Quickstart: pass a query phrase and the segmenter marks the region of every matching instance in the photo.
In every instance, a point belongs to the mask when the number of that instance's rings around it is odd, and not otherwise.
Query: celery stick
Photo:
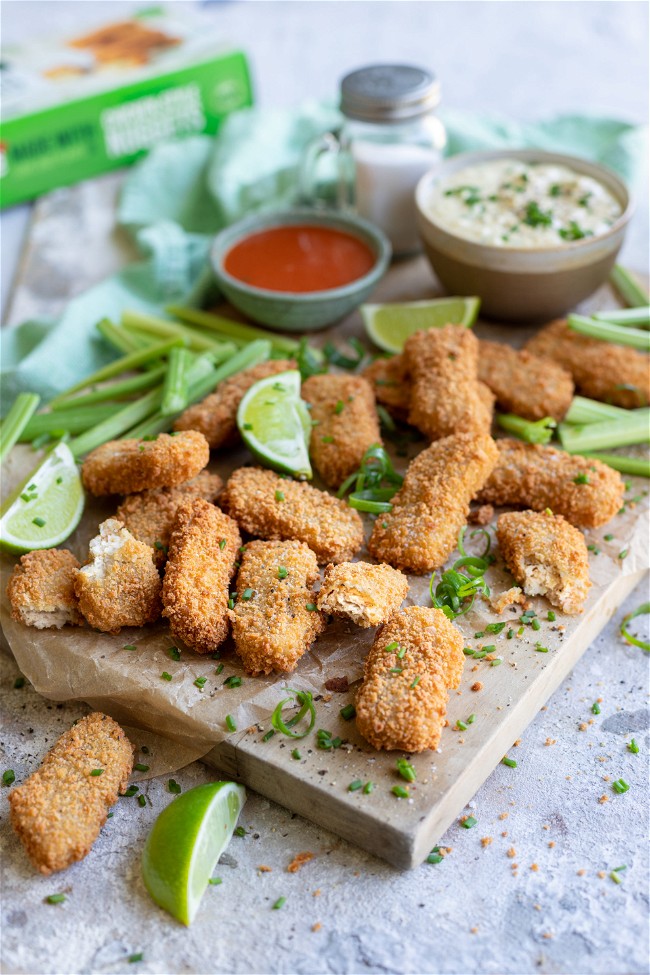
[[[586,451],[607,450],[633,444],[650,443],[650,413],[646,410],[639,410],[622,419],[606,420],[581,426],[573,426],[562,422],[558,429],[559,437],[563,447],[571,453],[582,453]]]
[[[159,409],[162,397],[162,385],[146,394],[138,400],[113,413],[109,418],[93,427],[71,441],[69,445],[76,459],[106,442],[120,437],[135,424],[139,423]]]
[[[588,318],[582,315],[568,315],[568,324],[573,330],[598,340],[629,346],[645,351],[650,351],[650,332],[625,326],[620,326]]]
[[[108,343],[120,352],[126,354],[137,351],[142,348],[147,344],[152,344],[149,342],[145,343],[135,337],[130,335],[122,328],[116,325],[108,319],[103,319],[96,324],[97,330]]]
[[[192,354],[186,349],[177,348],[170,351],[167,370],[163,386],[162,402],[160,411],[164,417],[176,414],[184,410],[188,403],[189,389],[189,378],[188,373],[193,360]]]
[[[550,416],[534,422],[512,414],[496,414],[497,425],[528,443],[547,444],[551,439],[558,423]]]
[[[648,293],[634,275],[628,270],[620,265],[615,265],[610,275],[610,280],[626,304],[631,307],[641,306],[650,304],[650,297]]]
[[[597,422],[607,419],[617,419],[629,416],[631,411],[576,395],[575,395],[564,418],[564,422],[574,424],[584,424]]]
[[[201,335],[198,331],[179,324],[139,312],[126,310],[122,313],[122,326],[128,330],[134,329],[138,333],[145,333],[153,335],[158,338],[167,337],[178,337],[183,339],[186,346],[196,351],[212,350],[219,347],[220,343],[215,338]]]
[[[0,428],[0,462],[6,457],[14,445],[18,441],[36,410],[40,402],[40,398],[38,394],[23,392],[16,397]]]
[[[32,416],[20,435],[20,442],[30,442],[41,435],[62,432],[74,435],[80,434],[108,418],[115,413],[115,406],[111,404],[99,403],[73,410],[71,409],[38,414]]]
[[[167,308],[168,312],[181,320],[213,330],[236,341],[247,342],[256,339],[266,340],[270,341],[275,349],[288,353],[295,353],[299,346],[299,342],[281,335],[276,335],[266,330],[235,321],[225,317],[193,308],[172,305]]]
[[[613,324],[624,326],[629,326],[631,325],[646,328],[650,327],[650,306],[647,305],[638,307],[601,312],[594,314],[593,318],[599,321],[604,321]]]
[[[135,375],[121,381],[105,385],[89,393],[74,396],[59,398],[56,407],[58,412],[107,401],[118,400],[130,397],[133,393],[140,392],[160,383],[163,379],[167,371],[167,365],[161,364],[148,372]]]
[[[650,478],[650,459],[624,456],[616,454],[593,452],[587,452],[580,454],[587,458],[598,460],[612,468],[622,473]]]

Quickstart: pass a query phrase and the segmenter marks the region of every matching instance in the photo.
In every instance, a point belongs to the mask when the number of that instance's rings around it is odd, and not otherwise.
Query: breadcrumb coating
[[[528,444],[509,438],[497,440],[499,454],[498,461],[485,485],[477,495],[480,501],[500,506],[521,506],[538,511],[548,508],[564,517],[575,526],[587,528],[599,527],[609,521],[620,509],[623,503],[624,483],[619,473],[597,460],[569,454],[549,446]]]
[[[407,421],[410,405],[410,388],[406,372],[406,366],[402,355],[396,355],[391,357],[378,358],[363,370],[362,374],[372,385],[377,402],[381,404],[398,420]]]
[[[267,674],[273,671],[288,672],[294,670],[298,662],[324,628],[324,618],[316,609],[313,586],[319,575],[316,557],[306,544],[296,541],[252,541],[245,546],[237,579],[237,598],[234,609],[229,612],[237,652],[250,675]]]
[[[525,604],[526,598],[521,588],[517,586],[497,594],[492,594],[489,599],[490,605],[497,615],[501,615],[508,606],[519,604]]]
[[[650,358],[647,354],[629,347],[602,341],[580,334],[569,327],[566,320],[558,319],[546,326],[525,345],[530,353],[555,361],[570,372],[579,393],[587,397],[625,408],[646,407],[650,402]]]
[[[235,569],[235,563],[242,541],[236,523],[218,508],[203,499],[186,500],[179,505],[171,538],[163,585],[163,615],[169,619],[173,637],[200,654],[213,653],[228,635],[228,612],[229,584]]]
[[[265,539],[296,540],[304,542],[313,550],[320,564],[350,560],[363,544],[363,524],[358,513],[344,502],[303,482],[281,477],[270,470],[249,467],[235,470],[219,498],[219,505],[247,532]]]
[[[470,330],[456,325],[448,325],[443,328],[435,328],[414,333],[405,343],[403,355],[410,382],[410,403],[409,422],[422,431],[431,441],[462,432],[489,433],[492,415],[485,398],[485,393],[481,394],[478,387],[478,340]]]
[[[35,868],[45,875],[64,869],[88,854],[106,820],[108,808],[117,801],[118,794],[126,789],[133,762],[133,747],[120,727],[112,718],[95,711],[80,720],[61,736],[45,757],[40,768],[8,794],[11,822]],[[97,770],[102,774],[91,774]]]
[[[384,563],[376,565],[365,562],[346,562],[336,566],[327,565],[317,601],[318,608],[327,614],[346,617],[362,628],[376,626],[387,621],[400,607],[408,592],[408,580],[401,572]]]
[[[79,566],[77,559],[66,549],[34,550],[22,556],[19,563],[15,566],[7,588],[7,594],[11,604],[12,620],[40,629],[49,628],[60,628],[67,624],[83,625],[83,619],[78,610],[78,604],[74,589],[75,571]]]
[[[174,430],[196,430],[204,435],[211,449],[216,449],[234,442],[238,436],[237,424],[236,420],[238,407],[244,395],[252,385],[261,379],[297,368],[294,360],[269,360],[235,374],[222,382],[216,390],[199,403],[189,407],[174,423]]]
[[[489,434],[473,435],[465,433],[447,437],[435,442],[413,459],[407,470],[403,485],[393,499],[391,511],[377,518],[367,549],[376,560],[387,562],[396,568],[416,574],[425,574],[441,567],[456,546],[459,533],[467,519],[470,501],[487,479],[498,459],[497,447]]]
[[[189,431],[172,436],[163,432],[152,440],[125,439],[107,442],[90,453],[85,459],[82,466],[82,479],[85,487],[96,496],[114,494],[130,494],[155,488],[176,486],[196,476],[209,462],[209,446],[204,436],[194,431]]]
[[[491,389],[501,410],[534,421],[549,416],[561,421],[570,406],[574,390],[571,374],[559,364],[533,354],[526,350],[518,350],[502,343],[480,340],[478,369],[479,379]]]
[[[321,374],[310,377],[302,385],[302,398],[311,405],[310,416],[313,424],[310,441],[310,456],[319,474],[328,486],[338,488],[348,476],[358,470],[366,450],[373,445],[381,443],[380,426],[372,387],[368,380],[360,376],[338,374]]]
[[[379,631],[364,664],[364,678],[356,699],[356,723],[359,731],[374,748],[417,752],[438,747],[445,718],[449,690],[459,687],[464,665],[462,632],[449,621],[441,610],[415,606],[398,611]],[[395,649],[386,652],[392,644]]]
[[[583,534],[560,515],[544,512],[524,511],[503,513],[497,521],[496,533],[499,546],[510,571],[528,596],[545,595],[551,603],[570,615],[582,612],[590,587],[588,552]]]
[[[218,475],[212,474],[205,470],[192,479],[175,487],[164,487],[127,496],[117,510],[116,517],[123,522],[134,537],[152,547],[154,551],[154,560],[157,567],[161,568],[166,560],[170,537],[179,503],[189,499],[201,498],[211,502],[215,500],[223,486],[223,481]]]
[[[89,561],[75,572],[75,590],[79,603],[79,608],[88,623],[97,630],[117,634],[123,627],[144,625],[159,619],[161,608],[161,579],[155,566],[151,547],[135,539],[119,520],[109,518],[99,526],[99,535],[90,541]]]

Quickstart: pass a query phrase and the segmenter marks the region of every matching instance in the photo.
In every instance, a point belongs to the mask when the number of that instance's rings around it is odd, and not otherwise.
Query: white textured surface
[[[122,799],[88,859],[61,875],[43,879],[33,873],[7,821],[5,789],[0,797],[0,831],[3,841],[2,969],[7,972],[237,972],[642,973],[648,970],[647,778],[649,749],[648,656],[620,642],[612,623],[511,752],[519,761],[516,770],[500,765],[473,800],[474,830],[451,827],[443,843],[453,848],[445,862],[403,875],[259,797],[250,796],[241,821],[252,832],[233,841],[219,873],[224,885],[208,889],[196,924],[188,932],[152,905],[139,879],[139,856],[148,827],[169,798],[163,781],[144,785],[151,804],[142,809],[135,799]],[[640,3],[296,3],[212,4],[207,10],[228,36],[243,40],[254,58],[260,102],[270,104],[329,95],[337,76],[359,63],[391,57],[431,64],[441,74],[447,104],[535,117],[570,109],[618,114],[636,121],[647,120],[647,7]],[[27,688],[13,690],[15,664],[1,657],[1,683],[7,717],[2,735],[2,768],[13,767],[19,782],[37,765],[44,751],[81,711],[46,703]],[[131,4],[10,2],[3,3],[3,35],[7,42],[53,20],[57,30],[74,29],[130,8]],[[27,207],[2,215],[4,291],[18,255]],[[647,264],[647,216],[642,212],[633,227],[626,249],[628,263],[641,269]],[[185,789],[212,777],[197,763],[175,776]],[[295,854],[309,849],[317,858],[293,876],[285,869]],[[610,781],[622,776],[632,785],[627,795],[614,795]],[[611,867],[627,864],[620,887],[608,878]],[[66,890],[64,905],[46,905],[44,896]],[[629,598],[628,610],[647,598],[647,587]],[[642,750],[635,757],[625,747],[633,735]],[[125,957],[142,950],[144,961],[130,966]],[[278,896],[288,897],[283,910],[270,910]],[[593,717],[590,705],[602,696],[601,714]]]

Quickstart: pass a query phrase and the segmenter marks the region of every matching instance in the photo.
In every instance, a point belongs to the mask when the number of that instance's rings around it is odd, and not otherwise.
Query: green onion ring
[[[487,529],[481,527],[474,530],[470,533],[470,538],[474,538],[477,534],[481,534],[486,538],[487,545],[483,553],[477,558],[486,559],[490,551],[492,539]],[[462,556],[468,556],[464,548],[464,537],[467,530],[467,526],[464,526],[460,533],[457,547]]]
[[[313,728],[316,720],[316,713],[312,698],[312,694],[308,691],[296,691],[287,687],[288,694],[293,695],[280,701],[273,712],[271,722],[273,728],[289,737],[298,739],[307,736]],[[301,705],[300,711],[286,723],[282,720],[282,710],[285,705],[297,703]],[[310,717],[309,724],[306,730],[300,733],[290,730],[293,726],[299,723],[309,711]]]
[[[642,615],[646,615],[650,614],[650,602],[641,605],[636,610],[625,616],[620,627],[620,633],[629,644],[636,646],[650,653],[650,643],[639,639],[632,634],[627,629],[627,624],[637,617]]]

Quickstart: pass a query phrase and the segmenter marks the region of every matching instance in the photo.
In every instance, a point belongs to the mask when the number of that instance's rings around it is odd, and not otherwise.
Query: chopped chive
[[[517,768],[517,761],[506,756],[502,757],[502,764],[512,768]]]
[[[142,763],[137,763],[133,766],[136,771],[142,772],[146,772],[150,770],[150,766]]]
[[[280,897],[272,906],[273,911],[274,910],[278,910],[282,908],[286,902],[286,897]]]
[[[301,760],[302,757],[301,754],[297,748],[296,748],[292,750],[291,754],[293,759],[296,760]]]
[[[175,794],[180,794],[182,790],[180,785],[173,779],[170,778],[168,781],[168,789],[170,793]]]
[[[225,723],[227,728],[230,732],[234,732],[238,729],[232,715],[228,714],[225,719]]]
[[[474,653],[474,649],[470,647],[464,647],[462,652],[466,655],[473,655]]]
[[[374,783],[370,781],[366,782],[363,788],[363,794],[370,794],[374,789]]]
[[[314,613],[317,609],[317,608],[316,604],[309,602],[311,603],[307,603],[305,608],[309,611]]]
[[[208,883],[211,885],[218,885],[222,884],[222,878],[218,877],[213,877],[209,879]]]
[[[278,579],[281,580],[286,579],[288,575],[288,571],[285,566],[280,566],[278,569]]]
[[[459,719],[458,719],[456,723],[456,729],[461,731],[465,731],[468,727],[466,723]]]
[[[416,780],[416,772],[414,768],[406,759],[402,758],[403,759],[397,759],[396,764],[397,771],[406,781],[413,782]]]
[[[335,406],[334,410],[334,414],[338,415],[344,410],[345,406],[344,402],[342,400],[338,400]]]
[[[219,546],[220,550],[224,550],[227,544],[227,539],[224,538],[219,541]]]
[[[138,805],[143,808],[146,806],[146,799],[144,795],[140,794],[138,797]]]
[[[639,753],[639,747],[634,737],[627,745],[628,750],[632,753],[635,754]]]
[[[620,778],[612,783],[612,788],[617,794],[621,794],[626,793],[630,788],[630,786],[624,779]]]
[[[254,590],[251,588],[246,588],[242,594],[241,597],[243,601],[250,601],[254,594]]]
[[[557,621],[556,620],[556,615],[554,611],[550,610],[549,610],[547,614],[547,620],[551,622]]]
[[[589,476],[585,473],[580,473],[573,479],[573,483],[578,484],[589,484]]]
[[[127,962],[131,964],[137,963],[143,960],[144,954],[141,952],[132,954],[127,957]]]
[[[410,689],[414,689],[417,686],[421,679],[421,675],[417,675],[414,679],[410,686]]]
[[[224,664],[220,663],[217,667],[214,674],[218,675],[222,672],[224,668]]]
[[[166,681],[172,681],[172,675],[165,671],[164,670],[161,674],[161,679],[165,680]]]
[[[610,872],[609,876],[612,881],[619,885],[623,882],[621,878],[615,870],[614,870]]]
[[[399,798],[409,798],[409,793],[408,789],[399,785],[395,785],[391,790],[392,794]]]
[[[269,741],[275,734],[275,730],[271,729],[263,736],[262,741],[265,742]]]
[[[534,618],[531,622],[531,626],[534,631],[538,631],[541,629],[541,625],[538,619]]]
[[[601,709],[598,703],[599,702],[594,702],[591,709],[593,714],[597,715],[601,713]]]
[[[497,634],[501,632],[505,628],[506,624],[505,622],[499,622],[497,623],[492,623],[488,624],[485,628],[485,632],[490,633]]]
[[[243,837],[247,835],[247,833],[246,829],[242,826],[237,826],[234,831],[234,835],[235,835],[239,837]]]
[[[15,780],[15,772],[11,769],[3,771],[2,778],[3,785],[8,786],[12,784]]]
[[[15,680],[13,686],[14,689],[19,689],[25,686],[26,680],[24,676],[18,676]]]
[[[627,557],[629,553],[629,549],[626,548],[619,552],[618,556],[619,560],[623,560]]]
[[[485,633],[484,631],[478,631],[474,633],[474,638],[476,639],[480,639],[484,637]]]
[[[62,893],[57,893],[46,896],[45,901],[50,904],[56,904],[64,902],[66,899],[66,895]]]
[[[173,661],[180,661],[181,657],[181,653],[178,647],[174,646],[168,648],[167,653]]]
[[[501,665],[503,659],[499,658],[495,658],[490,662],[492,667],[495,667]]]
[[[506,638],[509,640],[513,638],[514,636],[515,632],[511,627],[506,634]]]
[[[241,686],[243,682],[241,677],[233,675],[224,680],[224,686],[231,688],[233,688]]]
[[[332,436],[324,436],[320,439],[322,443],[330,444],[334,442],[334,437]]]
[[[46,520],[39,516],[38,516],[33,519],[32,518],[32,523],[38,527],[44,527],[46,524]]]
[[[343,719],[347,721],[352,719],[356,714],[356,709],[354,704],[351,703],[340,709],[340,715]]]
[[[281,502],[285,500],[285,496],[283,492],[279,489],[275,491],[275,500],[279,502]]]
[[[610,542],[608,541],[612,541],[614,539],[614,535],[612,534],[607,534],[604,536],[604,540]]]
[[[103,775],[104,769],[99,768],[98,768],[91,770],[90,775],[95,777]]]
[[[386,654],[387,653],[392,652],[397,649],[399,645],[398,641],[393,641],[387,645],[385,649]]]
[[[136,784],[132,784],[120,796],[129,798],[135,796],[139,792],[139,788]]]
[[[400,674],[403,672],[403,668],[399,667],[394,667],[389,669],[389,673],[396,674]]]
[[[476,817],[469,816],[462,820],[460,824],[463,828],[468,829],[474,827],[477,823]]]
[[[544,653],[548,653],[549,652],[547,647],[542,646],[541,644],[537,643],[535,646],[535,650],[538,652]]]
[[[207,682],[207,678],[203,676],[195,679],[194,684],[198,689],[202,691],[204,687]]]
[[[348,791],[352,792],[360,790],[363,786],[363,781],[358,779],[350,783],[348,787]]]
[[[435,846],[426,859],[426,862],[430,864],[437,864],[443,861],[444,857],[440,853],[440,847]]]

